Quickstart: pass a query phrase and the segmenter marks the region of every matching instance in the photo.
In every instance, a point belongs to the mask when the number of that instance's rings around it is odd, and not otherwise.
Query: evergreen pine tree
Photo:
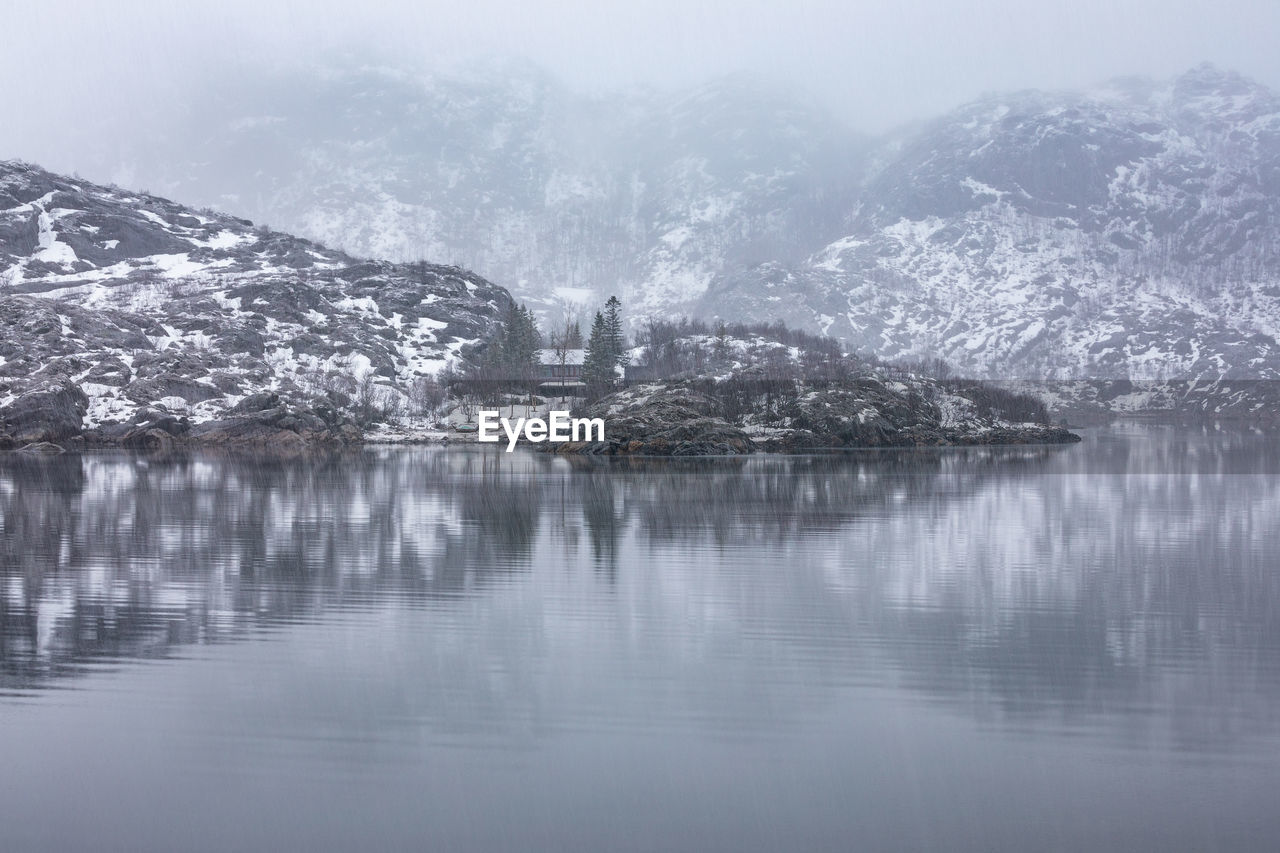
[[[606,304],[603,320],[606,345],[614,366],[625,366],[629,360],[626,354],[626,342],[622,327],[621,310],[621,304],[616,296],[611,296]]]
[[[508,350],[506,354],[508,365],[514,374],[522,376],[537,366],[540,360],[541,338],[535,315],[526,306],[522,305],[515,311],[512,324],[514,333],[509,340]]]
[[[535,315],[525,306],[512,303],[506,310],[501,328],[489,346],[483,365],[502,379],[521,379],[535,371],[540,361],[541,337]]]
[[[610,351],[604,315],[597,311],[585,348],[582,373],[583,382],[588,386],[588,392],[593,395],[612,385],[615,375],[616,356]]]

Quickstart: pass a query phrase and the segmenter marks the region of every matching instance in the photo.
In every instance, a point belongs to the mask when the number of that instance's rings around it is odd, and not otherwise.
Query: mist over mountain
[[[843,233],[867,142],[820,109],[744,75],[726,78],[676,96],[637,91],[609,97],[580,96],[532,65],[510,63],[449,75],[419,76],[384,67],[338,66],[281,72],[273,76],[230,78],[194,100],[200,107],[174,121],[164,134],[101,152],[85,170],[94,176],[223,209],[369,257],[454,263],[476,271],[549,314],[591,306],[615,291],[626,299],[633,315],[691,312],[715,275],[730,265],[782,260],[798,264],[808,253],[796,234],[830,241]]]
[[[1014,377],[1274,377],[1280,364],[1280,98],[1269,89],[1231,72],[1203,65],[1170,80],[1123,79],[1080,93],[1027,91],[992,95],[921,124],[872,140],[794,94],[739,75],[677,93],[635,90],[611,96],[580,95],[533,66],[519,63],[432,76],[350,64],[228,77],[191,97],[190,107],[145,141],[103,147],[83,171],[271,224],[361,256],[457,263],[511,290],[545,315],[590,311],[612,292],[622,297],[631,319],[684,314],[732,320],[777,320],[843,339],[849,347],[889,358],[942,357],[966,375]]]

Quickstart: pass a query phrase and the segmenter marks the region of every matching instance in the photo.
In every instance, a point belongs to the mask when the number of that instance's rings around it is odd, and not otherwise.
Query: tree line
[[[583,350],[581,380],[586,386],[585,395],[591,400],[609,393],[621,379],[620,370],[628,364],[628,344],[624,329],[621,300],[611,295],[603,307],[595,313],[589,334],[584,341],[579,321],[568,316],[551,335],[544,335],[533,311],[523,304],[510,303],[505,310],[498,331],[476,358],[461,370],[447,370],[441,380],[457,397],[495,399],[503,395],[527,393],[532,398],[541,384],[554,381],[546,372],[546,366],[558,364],[563,368],[576,363],[575,351]]]

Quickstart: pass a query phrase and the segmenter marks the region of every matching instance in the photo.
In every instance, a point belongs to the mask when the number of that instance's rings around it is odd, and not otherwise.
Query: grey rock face
[[[0,408],[0,433],[6,434],[11,442],[20,445],[40,443],[56,443],[79,435],[82,430],[83,420],[88,404],[88,397],[77,387],[69,383],[53,388],[27,391],[16,396],[13,402]]]
[[[974,400],[920,378],[888,384],[869,374],[839,385],[813,389],[800,389],[784,420],[765,427],[730,422],[712,387],[709,394],[684,384],[645,384],[626,388],[602,399],[586,409],[586,416],[605,419],[606,441],[545,446],[554,452],[605,455],[688,456],[735,455],[757,451],[794,452],[819,449],[1014,444],[1054,444],[1078,442],[1080,437],[1066,429],[1031,423],[1010,423],[983,409]],[[756,421],[754,414],[737,420]]]
[[[1081,438],[1065,429],[1042,424],[1006,422],[965,395],[965,388],[948,388],[921,378],[888,384],[870,376],[858,378],[846,384],[801,392],[784,428],[770,430],[761,445],[773,451],[836,448],[991,445],[996,444],[1052,444],[1078,442]]]
[[[746,432],[724,420],[721,404],[711,397],[686,387],[667,387],[659,385],[641,385],[611,394],[587,408],[586,417],[604,419],[606,424],[605,441],[549,446],[554,451],[607,455],[684,456],[733,455],[753,452],[754,447]]]

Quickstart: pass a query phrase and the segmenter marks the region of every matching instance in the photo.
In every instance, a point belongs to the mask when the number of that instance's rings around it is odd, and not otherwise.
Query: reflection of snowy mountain
[[[130,457],[9,458],[0,469],[6,554],[0,591],[5,686],[29,690],[97,655],[164,655],[176,644],[237,638],[269,625],[334,624],[308,637],[348,637],[325,651],[325,665],[359,669],[399,716],[441,726],[508,725],[521,709],[536,708],[543,721],[629,706],[627,697],[600,693],[668,683],[671,689],[633,703],[647,719],[742,713],[742,690],[758,693],[749,705],[783,717],[824,699],[816,684],[877,683],[909,686],[988,714],[1061,715],[1124,728],[1127,736],[1156,736],[1161,721],[1119,720],[1137,704],[1177,686],[1220,678],[1224,666],[1241,677],[1215,692],[1211,718],[1250,721],[1217,738],[1277,731],[1274,602],[1280,599],[1267,547],[1280,536],[1280,458],[1266,439],[1254,435],[1144,431],[1095,433],[1084,447],[998,449],[603,465],[524,454],[422,451],[369,452],[348,464],[251,466],[221,459],[140,464]],[[366,649],[363,620],[399,626]],[[300,673],[299,691],[329,690]],[[786,696],[781,685],[802,683],[809,688]],[[1189,743],[1212,732],[1177,731]]]

